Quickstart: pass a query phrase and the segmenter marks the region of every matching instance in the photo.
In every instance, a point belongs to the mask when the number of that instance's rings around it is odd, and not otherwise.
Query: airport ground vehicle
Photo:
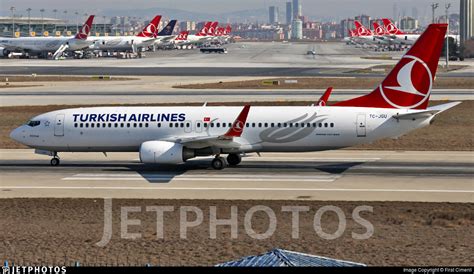
[[[220,48],[211,47],[207,48],[201,48],[200,51],[202,53],[209,53],[207,54],[212,53],[225,54],[227,53],[227,49],[225,48]]]

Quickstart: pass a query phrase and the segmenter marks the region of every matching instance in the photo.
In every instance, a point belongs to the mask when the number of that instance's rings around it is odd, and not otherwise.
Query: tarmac
[[[261,158],[256,155],[247,155],[238,167],[217,171],[210,168],[210,158],[202,158],[189,161],[185,164],[174,166],[144,165],[138,162],[138,153],[111,153],[106,156],[96,153],[65,153],[61,155],[62,165],[57,167],[50,166],[48,157],[33,154],[32,150],[1,150],[0,171],[1,175],[0,194],[1,198],[36,198],[40,197],[67,198],[102,198],[185,199],[280,200],[393,201],[439,202],[474,202],[474,159],[471,152],[437,151],[371,151],[343,150],[323,152],[299,153],[264,153]]]

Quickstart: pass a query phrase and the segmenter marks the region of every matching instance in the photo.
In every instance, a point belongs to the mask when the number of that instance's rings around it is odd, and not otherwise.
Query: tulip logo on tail
[[[433,78],[432,79],[432,74],[427,64],[419,58],[411,55],[405,55],[402,59],[397,67],[401,68],[397,71],[394,70],[393,73],[397,73],[396,79],[393,77],[388,77],[379,87],[381,94],[385,101],[396,108],[414,108],[420,105],[428,99],[431,91]]]
[[[149,37],[153,36],[156,31],[156,26],[154,24],[150,23],[142,33],[143,36]]]
[[[77,38],[82,39],[87,39],[88,36],[90,32],[90,28],[86,23],[85,26],[84,24],[77,35]]]
[[[395,25],[393,23],[389,23],[391,24],[388,24],[386,28],[388,33],[391,34],[395,34],[397,33],[397,29]]]

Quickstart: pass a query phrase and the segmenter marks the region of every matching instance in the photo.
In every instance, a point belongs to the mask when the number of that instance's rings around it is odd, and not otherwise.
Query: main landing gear
[[[53,157],[50,162],[51,166],[58,166],[60,163],[60,161],[59,157],[56,152],[55,152]]]
[[[221,170],[225,168],[227,166],[237,166],[241,161],[241,156],[238,154],[229,154],[226,159],[218,155],[212,160],[211,164],[212,168],[216,169],[217,170]]]

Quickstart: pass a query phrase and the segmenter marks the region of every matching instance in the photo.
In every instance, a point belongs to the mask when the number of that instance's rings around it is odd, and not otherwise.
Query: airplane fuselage
[[[150,46],[154,43],[155,39],[154,38],[134,36],[93,36],[86,39],[92,43],[89,49],[96,50],[109,50],[113,51],[126,50],[133,50],[133,47],[138,48],[142,48]]]
[[[12,132],[11,137],[26,145],[37,149],[58,152],[115,152],[138,151],[142,143],[154,140],[179,140],[180,138],[214,136],[224,134],[242,109],[241,107],[96,107],[59,110],[40,115],[32,119],[37,125],[23,125]],[[342,107],[252,107],[241,136],[234,139],[232,148],[221,148],[221,153],[254,152],[287,152],[318,151],[352,146],[365,143],[369,143],[382,138],[399,136],[417,128],[428,125],[431,118],[413,120],[398,120],[392,117],[394,114],[410,112],[410,110],[379,108]],[[189,149],[201,149],[198,144],[194,144]]]
[[[68,50],[71,51],[80,50],[89,47],[91,43],[86,40],[78,39],[71,37],[21,37],[17,38],[0,38],[0,45],[6,49],[13,50],[20,50],[32,52],[43,52],[48,51],[53,52],[57,50],[62,45],[66,44],[69,46]]]

